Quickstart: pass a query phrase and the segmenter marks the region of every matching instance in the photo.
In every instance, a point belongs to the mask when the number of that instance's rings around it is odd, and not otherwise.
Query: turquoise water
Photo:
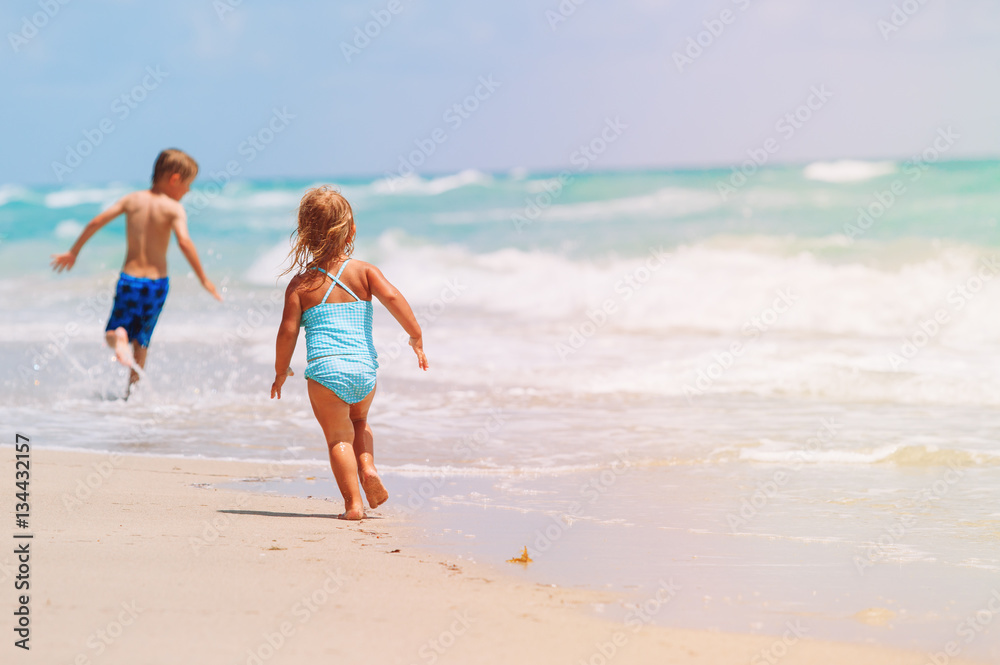
[[[759,170],[724,198],[719,185],[735,183],[731,170],[482,174],[472,171],[432,178],[335,180],[356,209],[358,257],[376,263],[410,300],[423,324],[431,372],[421,373],[390,316],[377,306],[375,338],[381,366],[373,417],[377,459],[394,496],[388,507],[427,529],[429,544],[499,564],[527,545],[535,563],[522,573],[543,583],[607,585],[643,599],[669,576],[683,589],[656,621],[780,634],[789,617],[804,618],[813,636],[871,640],[939,651],[986,602],[997,579],[1000,469],[995,410],[1000,403],[1000,315],[998,162],[924,163],[886,162],[817,164]],[[202,292],[178,252],[171,250],[171,293],[150,347],[147,386],[127,404],[118,399],[126,379],[100,341],[123,248],[123,222],[116,221],[88,244],[70,275],[52,275],[46,257],[69,246],[88,218],[139,182],[63,190],[0,185],[0,300],[7,315],[0,327],[3,419],[54,447],[283,461],[292,481],[271,487],[294,493],[335,494],[302,381],[292,379],[280,404],[267,399],[282,285],[278,278],[301,193],[317,181],[235,182],[220,190],[202,183],[185,199],[192,233],[209,274],[226,292],[221,306]],[[1000,640],[985,630],[963,647],[963,655],[999,656]],[[893,612],[887,626],[870,626],[855,616],[872,606]],[[304,364],[300,347],[292,366],[300,375]]]

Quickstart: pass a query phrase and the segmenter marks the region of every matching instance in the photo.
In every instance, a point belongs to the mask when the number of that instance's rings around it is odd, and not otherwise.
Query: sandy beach
[[[316,499],[283,498],[215,489],[213,485],[256,476],[274,476],[274,468],[248,463],[34,450],[32,456],[30,574],[30,653],[6,645],[20,663],[301,663],[321,659],[347,663],[738,663],[742,662],[923,664],[927,654],[858,645],[814,641],[794,634],[758,636],[671,629],[647,624],[641,612],[622,622],[601,621],[592,610],[597,604],[622,602],[611,594],[558,588],[518,580],[517,569],[499,570],[420,550],[412,529],[396,519],[375,517],[356,524],[335,520],[338,504]],[[1,562],[6,616],[13,616],[15,561],[9,548]],[[669,601],[673,591],[666,585],[643,605],[651,613]],[[7,446],[3,456],[4,477],[13,478],[13,451]],[[955,665],[972,661],[949,659]]]

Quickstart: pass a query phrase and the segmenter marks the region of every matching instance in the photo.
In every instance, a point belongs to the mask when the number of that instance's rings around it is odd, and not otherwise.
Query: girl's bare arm
[[[297,290],[300,280],[297,276],[289,284],[286,290],[284,308],[276,339],[275,379],[271,388],[271,398],[281,398],[281,388],[287,377],[291,375],[290,364],[298,338],[302,313],[301,302]]]
[[[401,293],[389,282],[377,267],[369,265],[367,274],[368,284],[372,294],[382,303],[402,327],[410,337],[409,343],[417,355],[420,368],[424,370],[428,370],[428,363],[422,347],[422,332],[419,324],[408,303]]]

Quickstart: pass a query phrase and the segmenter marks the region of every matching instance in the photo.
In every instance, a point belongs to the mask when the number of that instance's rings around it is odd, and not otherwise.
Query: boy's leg
[[[375,393],[374,389],[362,401],[352,405],[350,414],[354,429],[353,447],[362,487],[371,507],[376,508],[387,501],[389,496],[381,481],[374,463],[373,450],[373,433],[367,419],[367,415]]]
[[[147,352],[147,347],[144,347],[138,344],[138,342],[132,342],[132,350],[135,363],[139,369],[144,369]],[[134,365],[130,375],[129,388],[140,379],[140,375],[135,370]]]
[[[309,398],[315,415],[324,433],[327,442],[332,470],[345,502],[345,511],[341,518],[346,519],[358,520],[365,516],[358,481],[358,469],[353,447],[354,428],[350,418],[350,406],[329,390],[313,380],[307,380]]]
[[[132,367],[135,360],[130,345],[128,335],[124,327],[118,327],[113,330],[106,331],[106,344],[115,350],[117,361],[127,367]]]

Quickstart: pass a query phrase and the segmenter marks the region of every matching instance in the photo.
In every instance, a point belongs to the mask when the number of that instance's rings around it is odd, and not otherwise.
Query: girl
[[[356,229],[350,204],[336,190],[324,185],[307,191],[300,203],[297,231],[293,233],[292,265],[283,274],[300,269],[286,289],[284,310],[276,341],[275,379],[271,388],[271,398],[280,398],[282,385],[292,372],[289,366],[301,326],[306,328],[307,364],[305,372],[311,405],[327,441],[332,470],[346,505],[341,519],[358,520],[364,517],[364,506],[360,496],[358,479],[372,509],[389,499],[373,461],[373,436],[366,418],[375,393],[377,357],[372,338],[372,296],[376,296],[409,335],[409,343],[415,352],[421,369],[429,369],[423,350],[421,329],[407,301],[375,266],[351,258]]]

